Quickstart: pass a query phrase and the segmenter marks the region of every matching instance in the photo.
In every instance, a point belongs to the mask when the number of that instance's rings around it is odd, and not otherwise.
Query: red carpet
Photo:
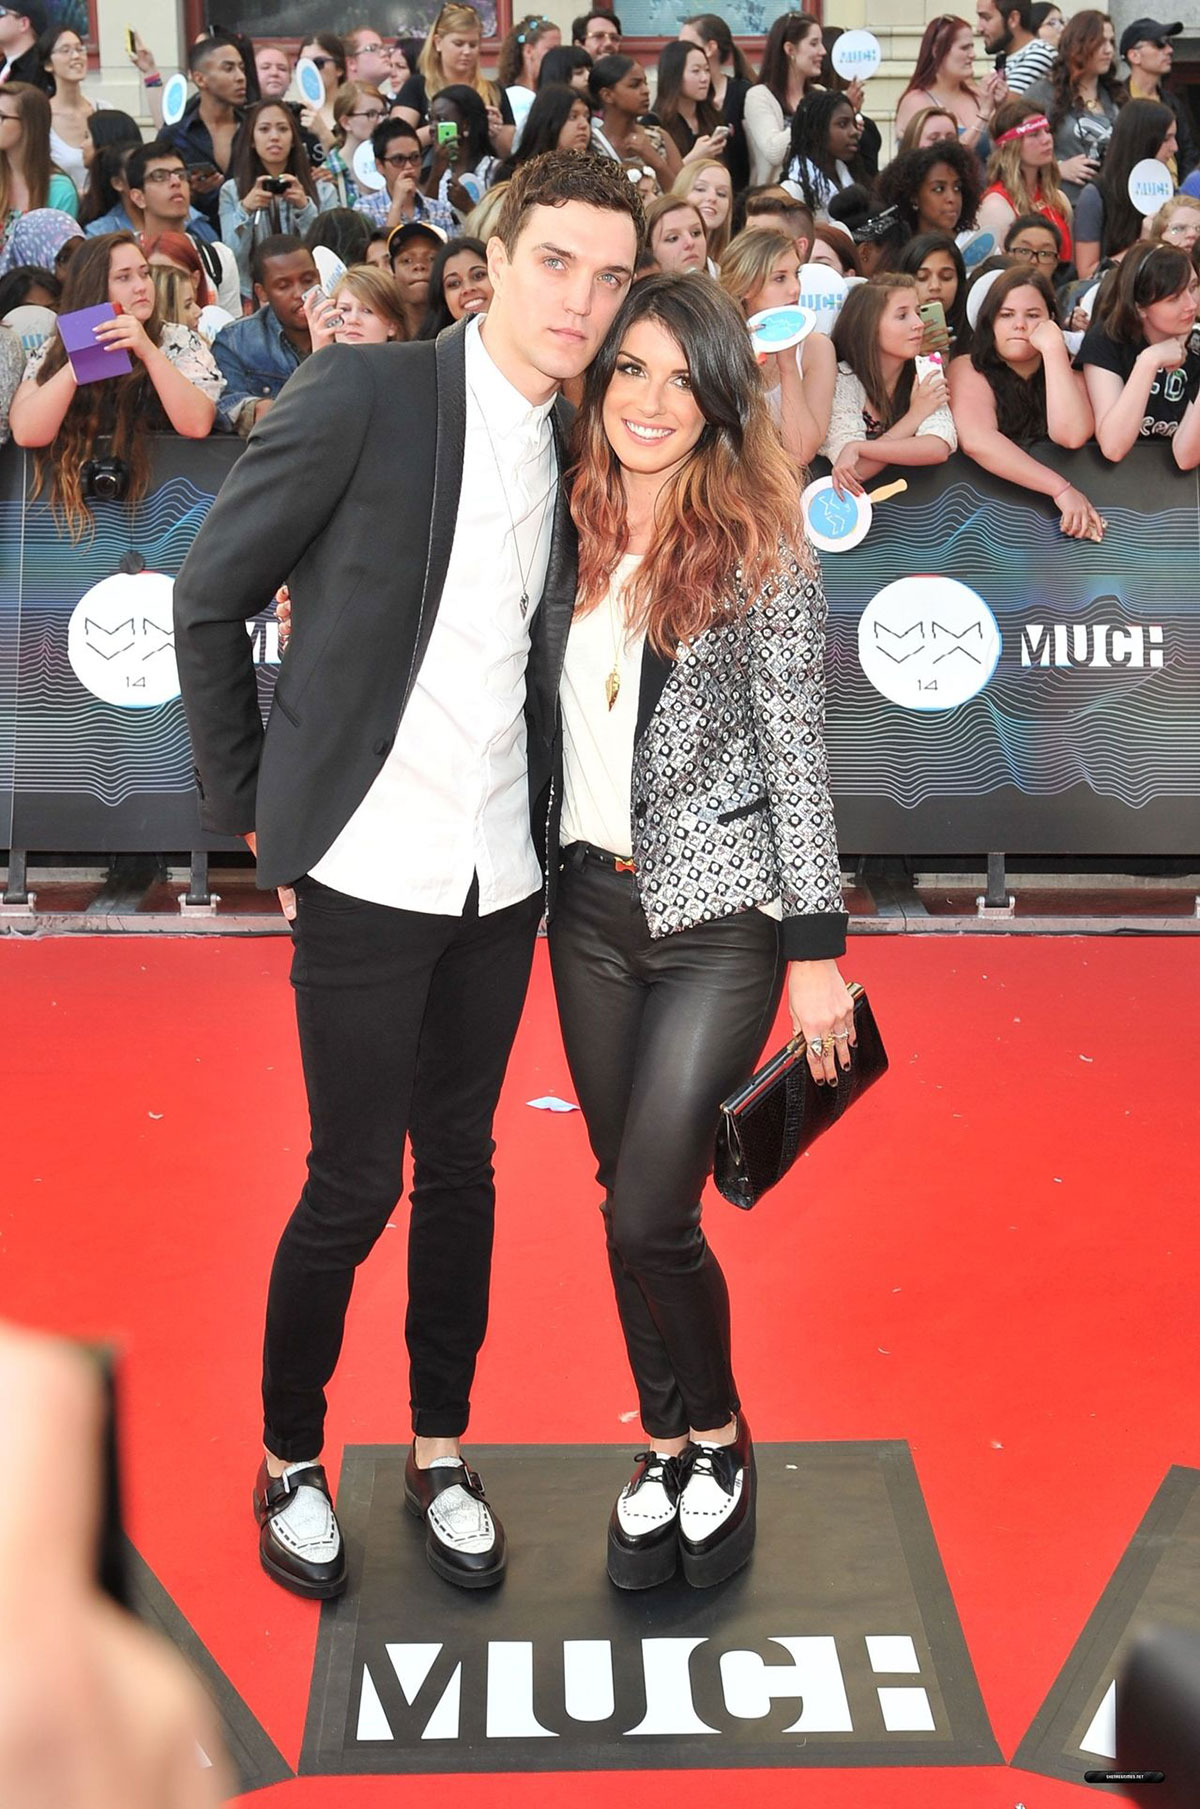
[[[731,1280],[740,1386],[759,1440],[908,1440],[992,1726],[1006,1758],[1015,1751],[1170,1464],[1200,1465],[1195,1297],[1200,1235],[1194,1204],[1195,1040],[1174,1028],[1200,1019],[1200,970],[1190,941],[875,937],[854,944],[845,971],[869,985],[893,1063],[889,1078],[753,1216],[712,1201],[707,1223]],[[8,1036],[6,1190],[0,1226],[3,1311],[26,1323],[121,1341],[127,1516],[135,1543],[291,1765],[298,1760],[318,1611],[279,1592],[258,1570],[248,1497],[257,1461],[257,1381],[262,1302],[271,1250],[303,1176],[304,1118],[284,940],[63,939],[31,942],[0,940]],[[618,1342],[581,1119],[529,1110],[524,1101],[548,1092],[572,1097],[555,1026],[543,946],[498,1119],[500,1210],[492,1326],[481,1366],[472,1433],[479,1442],[614,1443],[614,1489],[635,1440],[632,1391]],[[1094,1792],[1020,1771],[916,1769],[709,1774],[730,1801],[818,1809],[1034,1809],[1092,1800]],[[333,1401],[326,1460],[333,1476],[344,1444],[405,1441],[403,1209],[360,1279]],[[591,1802],[657,1786],[653,1774],[509,1776],[456,1779],[451,1800],[465,1808]],[[269,1809],[416,1804],[430,1784],[400,1778],[294,1780],[243,1799]],[[596,1503],[596,1554],[601,1563],[607,1503]],[[213,1581],[211,1552],[230,1552],[226,1579]]]

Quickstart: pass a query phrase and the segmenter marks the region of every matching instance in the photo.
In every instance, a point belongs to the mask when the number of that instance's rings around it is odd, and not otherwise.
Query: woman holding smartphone
[[[682,1572],[698,1588],[722,1582],[751,1556],[757,1499],[752,1439],[733,1370],[728,1288],[701,1226],[701,1194],[711,1163],[720,1101],[754,1069],[785,985],[792,1026],[806,1037],[813,1080],[834,1085],[853,1038],[853,1004],[837,967],[846,927],[823,740],[825,606],[816,559],[797,527],[795,474],[771,426],[744,320],[714,283],[652,276],[632,288],[587,378],[568,483],[580,544],[578,601],[562,677],[561,869],[550,904],[550,951],[566,1052],[598,1166],[609,1266],[647,1442],[609,1517],[608,1574],[617,1587],[639,1590]]]
[[[655,112],[651,117],[671,136],[685,166],[699,160],[720,157],[730,132],[711,98],[711,75],[706,52],[692,44],[677,40],[664,46],[659,60]]]

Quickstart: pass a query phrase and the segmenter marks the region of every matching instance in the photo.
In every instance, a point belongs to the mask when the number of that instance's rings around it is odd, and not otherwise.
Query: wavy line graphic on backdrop
[[[1103,543],[1063,543],[1055,521],[1039,506],[982,496],[967,483],[956,482],[934,500],[910,506],[901,500],[878,509],[869,538],[849,556],[826,555],[822,566],[829,600],[827,737],[836,796],[886,799],[906,810],[939,798],[971,800],[1011,787],[1031,796],[1058,796],[1081,784],[1136,811],[1157,798],[1194,798],[1200,790],[1200,731],[1194,676],[1200,672],[1200,537],[1194,508],[1174,508],[1151,514],[1105,504],[1109,528]],[[979,593],[997,621],[1004,646],[989,684],[973,699],[947,712],[904,710],[886,701],[865,678],[858,657],[858,620],[876,593],[901,576],[928,572],[957,579]],[[1022,628],[1057,624],[1161,625],[1163,668],[1056,668],[1021,664]],[[1166,723],[1172,757],[1167,771],[1162,758]]]

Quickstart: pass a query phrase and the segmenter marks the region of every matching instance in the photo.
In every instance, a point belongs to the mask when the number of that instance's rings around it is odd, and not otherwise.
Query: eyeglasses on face
[[[395,169],[406,167],[418,167],[421,162],[421,152],[416,153],[392,154],[381,159],[382,163],[387,167]]]
[[[360,44],[357,49],[353,54],[360,56],[364,54],[379,54],[383,52],[384,48],[383,43],[376,41],[372,43]]]
[[[1200,219],[1188,222],[1177,222],[1169,225],[1163,229],[1163,237],[1181,237],[1185,236],[1193,238],[1200,236]]]
[[[309,59],[319,71],[330,64],[336,64],[336,59],[329,56],[316,56]]]
[[[145,172],[144,181],[148,184],[162,184],[174,182],[185,183],[187,179],[187,172],[182,168],[161,168]]]
[[[1029,261],[1054,265],[1059,261],[1059,253],[1057,249],[1042,248],[1038,249],[1025,245],[1014,245],[1009,248],[1009,255],[1024,261]]]
[[[345,116],[350,118],[363,119],[377,123],[385,117],[383,110],[357,110]]]

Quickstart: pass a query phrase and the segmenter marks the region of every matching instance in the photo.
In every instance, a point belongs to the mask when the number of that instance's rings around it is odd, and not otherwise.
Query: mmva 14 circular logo
[[[173,700],[180,692],[174,647],[172,607],[173,580],[165,574],[146,571],[133,575],[118,573],[91,587],[79,600],[69,620],[67,647],[69,662],[80,683],[94,696],[106,703],[129,708],[153,708]]]
[[[903,708],[918,710],[944,710],[956,707],[978,694],[989,681],[1001,653],[1001,636],[996,619],[983,599],[966,585],[946,577],[924,574],[899,579],[878,592],[861,615],[858,632],[859,659],[865,676],[884,697]]]

